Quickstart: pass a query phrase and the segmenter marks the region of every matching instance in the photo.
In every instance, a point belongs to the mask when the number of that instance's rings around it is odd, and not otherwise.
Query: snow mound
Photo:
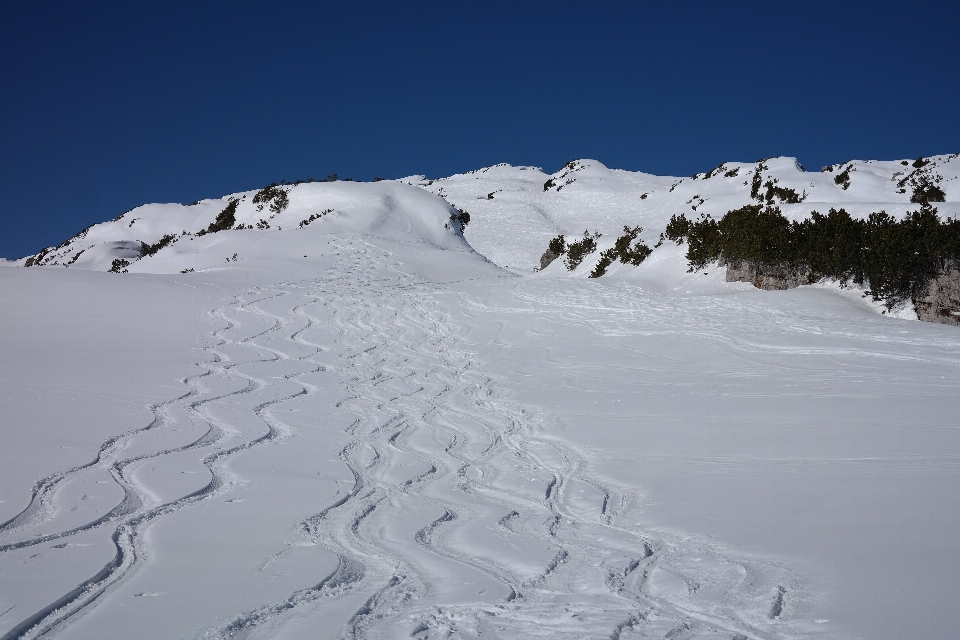
[[[91,226],[59,246],[18,262],[21,266],[54,265],[103,271],[128,269],[129,271],[163,273],[203,268],[244,257],[265,257],[278,258],[302,256],[316,246],[318,235],[351,233],[379,237],[407,243],[422,243],[444,250],[473,251],[464,239],[460,223],[450,218],[458,212],[444,200],[417,188],[392,182],[363,183],[351,182],[315,182],[275,186],[266,190],[241,192],[188,205],[172,204],[147,204],[131,210],[110,221]],[[234,218],[221,226],[224,230],[210,231],[230,208]]]

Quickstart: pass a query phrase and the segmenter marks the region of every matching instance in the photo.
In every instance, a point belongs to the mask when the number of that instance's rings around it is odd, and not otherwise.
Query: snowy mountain
[[[854,162],[806,173],[791,158],[728,164],[684,180],[610,169],[595,161],[575,161],[549,176],[536,168],[501,165],[443,179],[282,184],[188,205],[144,205],[0,271],[0,638],[572,638],[771,639],[952,637],[960,621],[953,603],[960,558],[955,532],[960,524],[960,331],[887,313],[857,288],[825,283],[771,292],[727,280],[721,267],[688,272],[684,245],[657,241],[674,214],[721,216],[748,203],[774,203],[792,220],[841,206],[858,218],[882,209],[899,218],[918,208],[916,193],[932,200],[943,218],[960,214],[957,155],[893,162]],[[638,237],[653,250],[639,265],[615,262],[601,278],[587,278],[624,227],[644,227]],[[541,255],[556,235],[579,236],[599,231],[596,250],[572,271],[560,259],[539,271]]]
[[[135,208],[108,222],[93,225],[62,244],[17,262],[26,266],[59,265],[83,269],[110,270],[116,259],[133,264],[122,266],[131,272],[163,273],[210,268],[265,242],[270,244],[270,249],[258,251],[279,259],[296,257],[309,249],[317,234],[353,232],[427,243],[446,249],[469,251],[457,225],[450,218],[458,213],[443,201],[427,196],[419,190],[392,183],[314,182],[270,187],[263,190],[232,194],[216,200],[205,200],[186,206],[175,204],[151,204]],[[230,211],[228,222],[215,232],[211,232],[221,214]],[[281,237],[275,236],[285,228],[290,232]]]
[[[189,205],[153,204],[138,207],[109,222],[94,225],[58,246],[17,261],[21,265],[59,265],[108,271],[116,258],[136,263],[130,271],[161,273],[213,265],[206,260],[218,252],[213,247],[240,249],[259,239],[256,233],[227,233],[200,240],[195,236],[204,231],[233,199],[238,201],[231,229],[247,231],[372,232],[397,209],[424,212],[431,222],[419,222],[415,232],[420,239],[445,245],[460,227],[447,221],[461,209],[472,215],[468,239],[472,247],[498,265],[520,272],[534,271],[551,238],[559,234],[578,236],[586,228],[606,234],[598,249],[608,249],[623,226],[642,226],[642,236],[652,247],[673,214],[710,215],[719,220],[727,211],[763,200],[777,205],[789,219],[805,219],[812,212],[844,207],[855,218],[882,210],[898,218],[919,207],[910,197],[929,184],[941,189],[945,201],[936,204],[941,217],[960,217],[960,153],[907,161],[852,161],[807,173],[794,158],[774,158],[752,163],[727,162],[710,171],[683,179],[612,169],[595,160],[576,160],[550,175],[535,167],[515,167],[503,164],[432,181],[417,175],[391,183],[317,182],[277,186],[286,203],[281,210],[273,199],[254,202],[259,191],[247,191]],[[446,200],[449,205],[418,196],[402,186],[417,186]],[[144,247],[155,246],[170,234],[171,243],[140,262]],[[596,264],[599,253],[577,270],[577,275],[587,275]],[[396,230],[389,226],[375,233],[392,234]],[[448,225],[443,232],[438,231],[437,222]]]
[[[578,236],[587,228],[606,234],[598,249],[606,249],[624,226],[643,226],[642,238],[652,247],[672,215],[685,214],[691,218],[706,214],[719,220],[727,211],[758,202],[751,194],[755,180],[759,185],[756,193],[766,201],[767,183],[781,191],[770,198],[789,219],[804,219],[814,210],[825,213],[831,208],[845,208],[852,216],[863,218],[880,209],[898,218],[919,206],[910,200],[916,190],[926,184],[938,185],[944,192],[946,202],[936,204],[942,217],[960,217],[960,155],[950,154],[917,160],[881,161],[853,161],[807,173],[794,158],[773,158],[754,163],[727,162],[710,171],[687,178],[666,177],[609,168],[594,160],[574,160],[554,174],[544,174],[539,168],[499,165],[432,181],[419,176],[402,179],[444,197],[450,203],[469,212],[474,220],[467,237],[474,248],[498,264],[525,273],[535,269],[551,238],[559,234]],[[577,275],[587,275],[596,263],[597,255],[578,270]],[[802,201],[790,204],[786,189]]]

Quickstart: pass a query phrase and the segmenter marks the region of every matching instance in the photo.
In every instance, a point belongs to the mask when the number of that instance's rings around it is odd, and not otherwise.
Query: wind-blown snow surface
[[[720,272],[687,274],[680,247],[665,244],[638,268],[599,280],[511,274],[469,250],[442,200],[410,185],[337,185],[295,186],[289,210],[267,230],[228,231],[180,240],[118,275],[60,267],[0,270],[3,444],[0,448],[0,637],[410,638],[469,637],[672,638],[868,638],[951,637],[960,624],[956,608],[960,491],[960,334],[952,327],[883,317],[858,297],[813,287],[771,293],[724,281]],[[498,221],[473,208],[466,238],[494,237]],[[336,197],[341,211],[300,228],[295,222]],[[203,229],[226,203],[224,198],[188,229]],[[546,243],[512,240],[532,257]],[[150,215],[157,238],[170,230]],[[110,248],[91,267],[109,266]],[[317,196],[308,207],[295,191]]]

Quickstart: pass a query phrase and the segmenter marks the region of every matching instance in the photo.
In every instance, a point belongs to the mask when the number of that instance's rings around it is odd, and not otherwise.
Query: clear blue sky
[[[17,257],[60,242],[89,224],[108,219],[144,202],[186,202],[262,186],[272,181],[337,174],[363,180],[418,174],[439,177],[500,162],[540,166],[550,173],[572,158],[595,158],[612,167],[686,176],[729,160],[750,161],[774,155],[796,156],[809,170],[850,159],[895,159],[960,151],[960,3],[954,2],[546,2],[211,2],[58,2],[7,0],[0,21],[0,256]]]

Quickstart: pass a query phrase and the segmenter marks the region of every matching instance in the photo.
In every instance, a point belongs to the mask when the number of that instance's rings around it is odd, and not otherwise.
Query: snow
[[[536,167],[496,166],[432,181],[416,175],[399,180],[404,183],[417,184],[476,216],[479,222],[468,227],[467,236],[473,248],[499,265],[526,274],[539,267],[539,259],[551,238],[557,235],[582,236],[586,226],[607,235],[610,245],[625,226],[641,225],[645,231],[641,236],[651,248],[673,214],[684,214],[693,220],[705,213],[719,220],[727,211],[757,202],[750,197],[752,179],[759,163],[726,162],[721,171],[708,178],[704,172],[695,178],[665,177],[608,168],[596,160],[577,160],[549,176]],[[898,181],[914,171],[911,161],[852,161],[842,166],[850,168],[850,187],[845,190],[834,181],[841,169],[830,172],[803,172],[795,158],[774,158],[763,161],[762,181],[777,180],[776,186],[790,188],[806,198],[799,204],[774,202],[788,219],[805,219],[814,209],[826,215],[830,208],[845,208],[853,217],[866,218],[871,212],[884,210],[898,219],[920,207],[910,202],[910,184],[904,185],[905,194],[898,193]],[[936,204],[941,218],[960,216],[960,155],[932,156],[921,171],[940,178],[947,202]],[[583,277],[591,272],[600,252],[584,265]],[[729,178],[724,174],[736,170],[737,175]],[[555,184],[544,191],[548,179]]]
[[[955,328],[883,315],[860,291],[830,283],[772,293],[725,281],[721,269],[687,273],[682,247],[666,242],[638,267],[616,264],[600,279],[586,279],[598,254],[570,273],[559,262],[533,273],[549,237],[597,229],[608,247],[623,226],[640,224],[651,247],[668,219],[697,194],[712,214],[750,201],[741,182],[755,164],[726,163],[743,178],[666,178],[615,170],[585,159],[549,176],[536,168],[502,165],[440,180],[287,185],[290,206],[272,218],[252,204],[253,191],[192,205],[145,205],[50,252],[42,267],[0,269],[0,378],[3,422],[0,455],[0,638],[147,638],[865,638],[950,637],[960,622],[955,601],[960,517],[960,335]],[[835,185],[832,173],[803,173],[791,158],[765,162],[782,186],[809,184],[804,208],[883,206],[897,216],[915,207],[894,191],[901,162],[856,162],[848,191]],[[155,243],[170,232],[178,241],[130,264],[126,274],[104,273],[126,244]],[[933,158],[949,202],[937,204],[942,216],[957,212],[953,155]],[[238,198],[237,224],[271,226],[199,235],[232,198]],[[472,214],[464,234],[451,218],[456,206]],[[333,209],[302,228],[300,220]]]
[[[359,232],[411,242],[426,243],[446,249],[470,251],[458,228],[447,223],[454,209],[442,201],[409,186],[385,182],[373,183],[338,182],[334,183],[308,183],[283,187],[290,201],[289,206],[278,212],[253,201],[256,191],[243,192],[186,206],[175,204],[149,204],[130,210],[112,221],[94,225],[47,254],[41,264],[107,271],[117,257],[133,262],[139,257],[142,243],[155,244],[168,234],[177,238],[158,253],[135,262],[129,272],[168,273],[189,269],[208,269],[237,253],[250,249],[257,254],[289,259],[306,247],[308,251],[316,236],[331,233]],[[234,222],[247,228],[200,235],[231,200],[238,200]],[[284,235],[259,233],[265,229],[289,232]],[[322,216],[311,222],[307,222],[312,215]],[[264,242],[271,246],[258,249]]]

